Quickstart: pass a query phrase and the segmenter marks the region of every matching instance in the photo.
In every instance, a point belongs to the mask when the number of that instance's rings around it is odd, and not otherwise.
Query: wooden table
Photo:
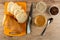
[[[4,11],[4,2],[6,1],[10,1],[8,0],[2,0],[4,1],[1,0],[0,3],[0,40],[60,40],[60,12],[58,15],[54,16],[49,15],[48,12],[42,13],[41,13],[36,12],[35,8],[33,12],[33,17],[38,13],[38,14],[42,14],[46,16],[47,19],[51,17],[55,18],[54,19],[54,20],[48,27],[44,35],[45,36],[40,36],[41,33],[44,28],[45,27],[35,27],[33,24],[31,30],[32,31],[31,34],[28,34],[24,36],[18,37],[9,37],[5,35],[4,36],[3,29],[3,24],[2,26],[3,17],[4,13],[3,15]],[[48,6],[47,7],[51,6],[52,5],[58,5],[58,7],[60,7],[60,3],[59,5],[60,1],[60,0],[41,0],[40,1],[44,1]],[[19,0],[22,1],[26,1],[27,3],[27,9],[28,13],[27,11],[28,14],[29,10],[31,2],[38,2],[39,0]],[[12,1],[20,1],[18,0],[9,0]],[[60,8],[59,8],[59,9],[60,9]]]

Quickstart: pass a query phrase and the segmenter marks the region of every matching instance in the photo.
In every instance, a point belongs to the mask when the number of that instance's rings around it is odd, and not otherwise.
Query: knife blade
[[[33,6],[33,2],[31,5],[29,14],[27,22],[27,34],[30,34],[31,32],[31,30],[32,18]]]

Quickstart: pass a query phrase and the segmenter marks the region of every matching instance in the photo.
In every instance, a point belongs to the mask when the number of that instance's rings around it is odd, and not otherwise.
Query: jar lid
[[[47,7],[46,3],[41,1],[42,2],[38,2],[36,5],[36,10],[39,12],[45,12]]]

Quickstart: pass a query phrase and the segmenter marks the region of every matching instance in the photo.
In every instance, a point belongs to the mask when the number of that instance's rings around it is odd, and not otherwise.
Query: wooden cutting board
[[[8,25],[10,23],[7,19],[10,18],[9,20],[12,20],[11,15],[7,10],[7,6],[9,2],[5,2],[5,7],[4,5],[5,9],[4,7],[5,11],[4,9],[4,16],[5,14],[4,19],[3,25],[4,27],[4,34],[10,36],[21,36],[26,35],[26,22],[21,24],[19,24],[22,29],[22,32],[19,34],[10,34],[11,30],[7,27],[10,27],[6,25],[6,23],[7,20],[9,23],[7,23]],[[26,12],[26,2],[14,2],[16,3],[20,6],[22,6],[22,7]],[[13,26],[14,25],[15,26],[17,25],[15,25],[14,24],[12,21],[11,25],[12,23],[13,25],[12,24],[12,28]],[[13,17],[13,21],[16,19],[14,19]],[[16,22],[18,23],[17,20]],[[17,31],[17,28],[16,29]]]

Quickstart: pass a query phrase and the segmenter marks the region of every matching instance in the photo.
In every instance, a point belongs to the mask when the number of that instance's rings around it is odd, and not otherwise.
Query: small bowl
[[[50,9],[53,7],[57,7],[58,9],[58,13],[54,15],[56,15],[59,14],[59,7],[57,5],[54,5],[50,6],[50,7],[48,11],[50,15],[52,15],[54,14],[51,14]]]
[[[47,22],[47,18],[43,15],[39,15],[35,16],[34,20],[34,24],[37,26],[41,27],[45,26]],[[38,17],[39,16],[43,16],[45,20],[45,23],[42,25],[41,26],[37,25],[36,21],[36,17]]]

